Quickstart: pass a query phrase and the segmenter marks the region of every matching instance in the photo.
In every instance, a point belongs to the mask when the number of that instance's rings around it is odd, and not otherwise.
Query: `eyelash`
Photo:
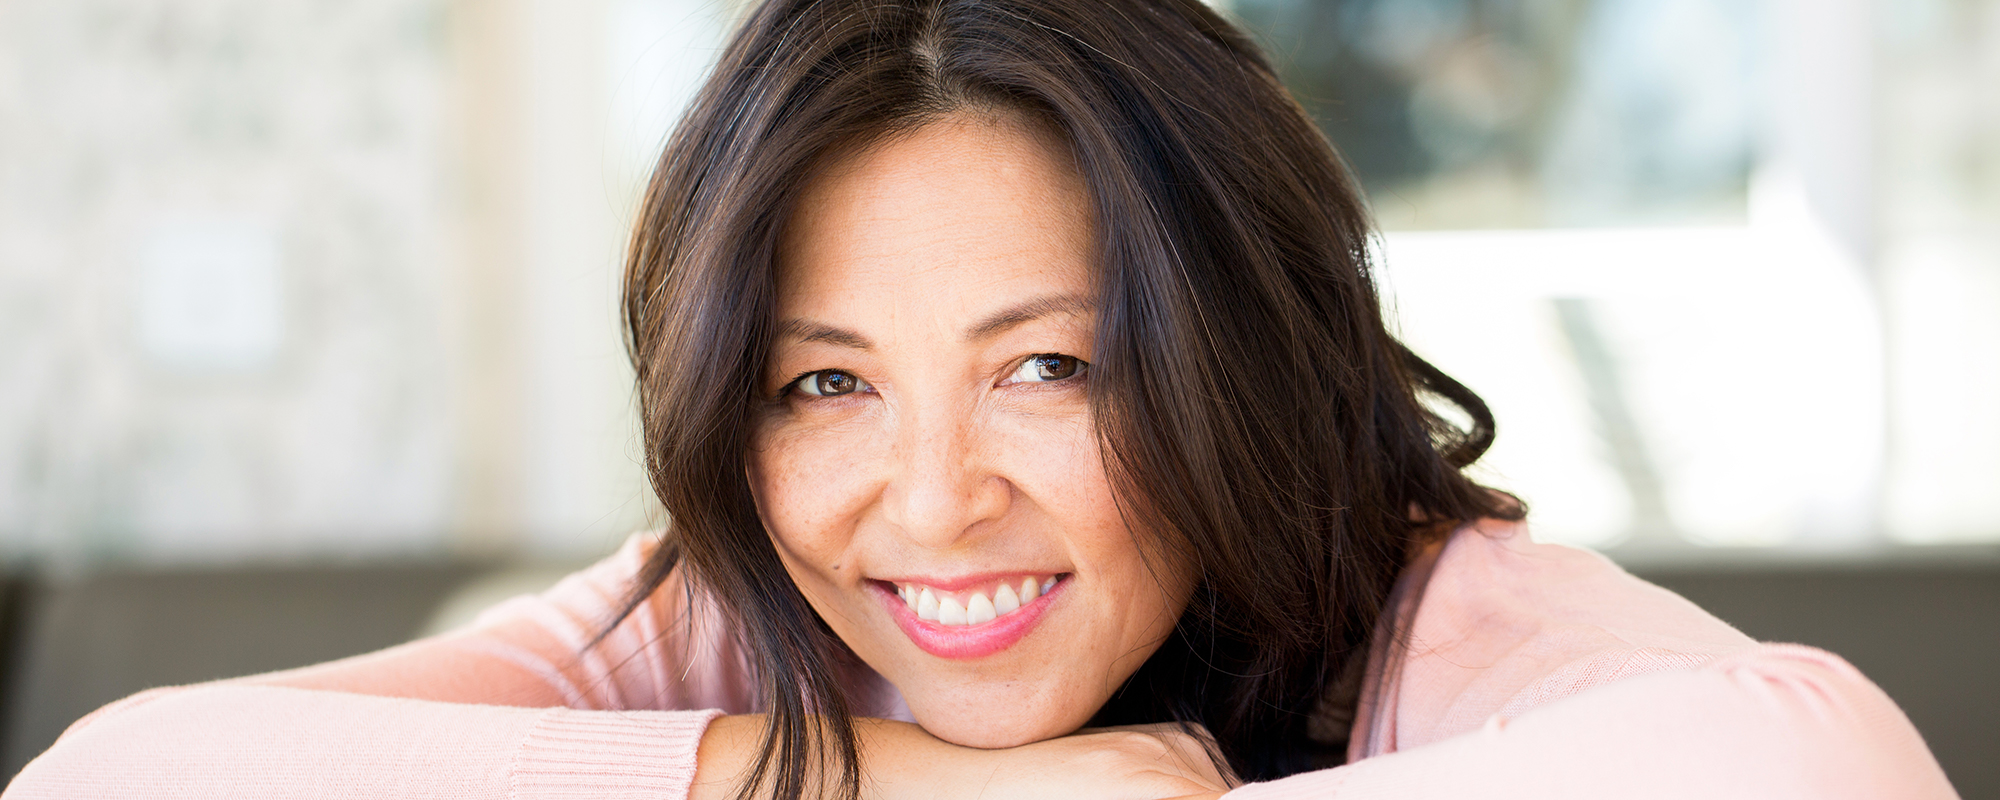
[[[1079,358],[1059,353],[1041,353],[1029,356],[1017,364],[1014,370],[1009,376],[1009,380],[1002,383],[1058,383],[1075,379],[1086,374],[1090,364]],[[1067,359],[1070,363],[1070,374],[1046,380],[1024,381],[1011,381],[1012,378],[1042,359]]]
[[[1086,375],[1090,365],[1082,359],[1059,353],[1037,353],[1029,356],[1018,362],[1001,385],[1010,385],[1020,383],[1058,383],[1073,380]],[[802,372],[784,384],[779,393],[779,398],[800,394],[817,399],[832,399],[870,390],[872,386],[851,372],[835,369],[822,369]],[[1040,359],[1066,359],[1072,363],[1071,374],[1046,380],[1016,381],[1012,378]],[[802,391],[801,386],[807,379],[829,374],[844,375],[859,385],[854,389],[834,395],[818,394]]]
[[[861,387],[873,388],[853,373],[837,369],[820,369],[801,373],[786,383],[779,392],[779,398],[800,395],[815,399],[836,399],[866,390]],[[827,374],[845,375],[860,385],[856,389],[834,395],[815,395],[801,390],[801,385],[806,379]]]

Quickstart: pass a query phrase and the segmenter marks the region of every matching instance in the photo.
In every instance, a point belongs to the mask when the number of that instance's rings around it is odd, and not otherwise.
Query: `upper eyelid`
[[[872,390],[873,384],[852,370],[837,368],[822,368],[799,373],[781,385],[776,393],[775,397],[781,398],[804,394],[797,391],[797,387],[805,379],[822,373],[835,372],[847,374],[866,387]],[[835,399],[840,396],[830,398],[806,394],[804,396],[822,399]]]
[[[1010,379],[1026,365],[1035,359],[1046,356],[1054,356],[1074,359],[1079,365],[1079,375],[1090,366],[1091,362],[1081,357],[1066,353],[1051,351],[1045,351],[1030,354],[1012,362],[1005,375]],[[1027,381],[1037,383],[1050,383],[1074,379],[1075,375],[1053,381]],[[1007,382],[1003,378],[1002,385]]]
[[[829,367],[799,372],[780,385],[777,390],[777,396],[791,395],[795,392],[800,382],[811,376],[829,372],[837,372],[849,375],[858,382],[871,389],[875,385],[854,370],[835,367]],[[1038,351],[1008,362],[1005,377],[1010,377],[1034,359],[1047,356],[1056,356],[1074,359],[1082,367],[1087,368],[1092,362],[1079,356],[1057,351]]]
[[[787,398],[796,394],[805,394],[797,389],[799,383],[821,372],[846,372],[846,370],[836,370],[836,368],[826,368],[826,370],[807,370],[795,376],[778,386],[778,397]],[[860,376],[854,376],[854,380],[860,380]],[[806,394],[810,398],[811,394]]]

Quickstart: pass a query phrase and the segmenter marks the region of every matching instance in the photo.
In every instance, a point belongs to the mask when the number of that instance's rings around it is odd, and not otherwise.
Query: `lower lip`
[[[899,627],[919,648],[932,655],[950,659],[977,659],[1002,651],[1024,638],[1039,621],[1055,598],[1063,592],[1070,581],[1065,577],[1034,600],[1015,611],[988,622],[970,626],[949,626],[921,619],[892,589],[880,583],[871,584]]]

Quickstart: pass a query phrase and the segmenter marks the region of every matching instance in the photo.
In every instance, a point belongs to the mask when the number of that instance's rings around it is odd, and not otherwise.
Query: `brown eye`
[[[1043,380],[1058,380],[1070,377],[1078,371],[1080,362],[1073,357],[1058,355],[1041,355],[1033,358],[1039,378]]]
[[[868,388],[867,384],[852,374],[836,370],[823,370],[802,376],[792,385],[796,390],[806,395],[820,397],[829,397],[845,395]]]
[[[1010,383],[1023,382],[1047,382],[1064,380],[1075,376],[1087,367],[1087,363],[1072,356],[1057,354],[1037,354],[1023,361],[1006,382]]]

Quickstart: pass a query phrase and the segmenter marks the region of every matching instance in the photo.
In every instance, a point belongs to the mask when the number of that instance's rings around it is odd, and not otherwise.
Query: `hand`
[[[1043,797],[1084,798],[1095,800],[1208,800],[1221,796],[1235,782],[1210,760],[1203,740],[1169,724],[1086,730],[1067,736],[1012,748],[987,750],[958,746],[938,739],[914,724],[857,718],[856,725],[862,751],[863,795],[866,800]],[[763,719],[755,715],[717,718],[703,737],[691,797],[700,800],[732,796],[761,744]]]
[[[1204,730],[1192,735],[1172,724],[1082,730],[1072,735],[1007,749],[979,750],[940,744],[953,749],[945,758],[932,760],[931,786],[941,789],[928,796],[979,798],[1041,797],[1090,798],[1097,800],[1162,800],[1166,798],[1218,798],[1234,784],[1233,776],[1225,775],[1208,756]],[[878,781],[878,787],[892,791],[869,793],[884,800],[912,796],[898,791],[892,782]]]

